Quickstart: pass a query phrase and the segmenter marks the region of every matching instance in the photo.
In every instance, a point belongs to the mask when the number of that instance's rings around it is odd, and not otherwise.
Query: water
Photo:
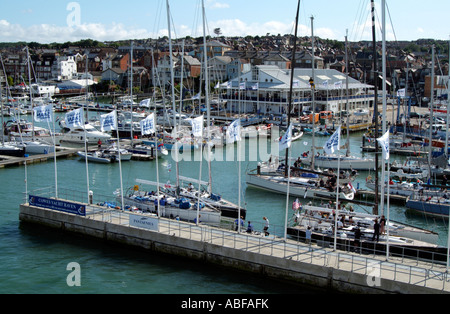
[[[18,216],[20,203],[23,202],[25,191],[54,185],[54,163],[50,162],[26,166],[27,179],[25,183],[25,167],[19,167],[0,169],[0,187],[2,203],[0,211],[0,267],[0,293],[114,293],[133,294],[138,293],[161,294],[260,294],[311,293],[309,289],[269,280],[260,277],[211,266],[170,256],[163,256],[116,246],[99,241],[62,234],[58,232],[26,225],[20,226]],[[241,162],[242,193],[241,202],[247,207],[247,220],[251,220],[257,229],[262,229],[264,215],[270,219],[272,231],[282,235],[285,218],[286,197],[247,187],[245,183],[245,172],[255,168],[258,161],[248,161],[248,149],[246,161]],[[113,200],[113,192],[120,187],[118,163],[108,165],[89,163],[89,185],[95,196]],[[239,165],[236,161],[212,162],[212,174],[214,190],[230,201],[238,203],[238,175]],[[85,161],[76,157],[58,160],[58,188],[76,190],[87,194]],[[426,219],[416,216],[406,216],[404,207],[391,204],[391,219],[430,229],[439,232],[441,245],[447,245],[447,223],[439,220]],[[156,161],[146,162],[133,161],[122,164],[124,189],[134,186],[136,178],[156,181]],[[159,162],[160,181],[175,183],[176,179],[176,164],[171,158],[167,157]],[[66,268],[70,262],[80,263],[82,274],[81,287],[69,287],[65,281],[69,273]],[[180,175],[193,178],[199,178],[200,161],[180,161],[179,166]],[[292,157],[311,148],[311,137],[306,136],[292,145]],[[352,134],[351,139],[352,154],[360,154],[361,134]],[[208,163],[202,162],[202,179],[208,181]],[[368,173],[361,172],[357,180],[362,188]],[[316,146],[322,146],[327,138],[317,138]]]

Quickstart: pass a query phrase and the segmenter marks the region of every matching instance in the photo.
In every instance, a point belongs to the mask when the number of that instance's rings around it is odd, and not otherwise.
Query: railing
[[[433,254],[426,261],[422,257],[423,252],[417,250],[416,258],[402,254],[391,254],[387,259],[385,251],[370,250],[348,244],[340,245],[336,251],[329,248],[333,245],[326,241],[314,240],[308,243],[304,237],[284,239],[284,228],[273,224],[269,227],[270,235],[266,237],[263,231],[263,223],[253,222],[256,232],[246,233],[246,226],[242,227],[240,232],[235,231],[235,224],[225,220],[218,226],[211,226],[203,224],[197,225],[192,223],[170,219],[159,218],[158,223],[158,233],[204,242],[234,249],[286,259],[326,267],[332,267],[367,276],[367,285],[377,285],[377,279],[388,279],[418,286],[427,287],[443,291],[450,291],[448,272],[445,266],[446,256],[438,256]],[[86,206],[86,218],[136,228],[130,225],[130,215],[140,215],[135,212],[123,211],[116,208],[109,208],[96,205],[95,199],[105,202],[106,198],[100,195],[92,195],[92,203]],[[59,199],[74,201],[84,203],[87,198],[84,193],[65,189],[61,189],[58,193]],[[44,197],[54,197],[55,192],[54,188],[42,188],[29,194]],[[158,218],[153,213],[151,217]],[[148,213],[142,215],[148,217]]]

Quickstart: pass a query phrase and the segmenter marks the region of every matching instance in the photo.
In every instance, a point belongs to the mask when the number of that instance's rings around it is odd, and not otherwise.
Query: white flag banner
[[[324,150],[326,154],[330,155],[340,148],[340,139],[341,127],[339,126],[332,136],[329,139],[325,144],[323,147]]]
[[[152,99],[144,99],[146,100],[142,100],[139,105],[141,107],[150,108],[151,100]]]
[[[404,98],[406,95],[406,89],[399,89],[397,92],[397,97],[399,97]]]
[[[203,135],[204,116],[203,115],[191,120],[190,120],[192,127],[192,133],[194,137],[202,137]]]
[[[140,123],[141,131],[142,135],[147,135],[151,134],[156,133],[155,115],[152,113],[144,119],[140,121]]]
[[[292,141],[292,125],[290,125],[283,137],[281,139],[279,143],[279,149],[280,151],[285,149],[290,148]]]
[[[34,112],[34,121],[37,122],[52,122],[53,105],[48,105],[46,106],[41,106],[33,108]]]
[[[235,142],[236,141],[240,141],[241,139],[241,127],[240,120],[238,119],[234,121],[233,121],[227,129],[226,136],[226,142],[227,144],[231,144]]]
[[[389,131],[387,131],[382,137],[377,139],[378,142],[381,146],[383,150],[383,155],[385,160],[389,160]]]
[[[342,87],[342,81],[339,81],[334,83],[334,88],[337,89],[341,89]]]
[[[83,108],[80,108],[69,112],[65,115],[65,119],[66,125],[69,128],[83,127],[84,125],[84,112]]]
[[[243,82],[241,83],[240,84],[240,90],[245,90],[246,88],[246,84],[247,83]]]
[[[101,128],[102,132],[117,130],[117,111],[115,110],[108,114],[101,115]]]

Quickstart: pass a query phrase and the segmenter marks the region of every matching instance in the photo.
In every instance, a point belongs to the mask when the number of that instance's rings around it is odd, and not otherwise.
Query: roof
[[[290,88],[291,78],[291,70],[280,69],[279,67],[271,65],[261,65],[255,67],[259,69],[259,88],[266,89],[288,90]],[[316,90],[333,90],[345,88],[346,78],[345,74],[333,69],[322,69],[324,70],[315,69],[314,78]],[[312,69],[294,69],[294,75],[295,89],[301,89],[310,90],[310,79],[312,76]],[[364,84],[355,79],[349,77],[349,89],[372,88],[371,85]],[[241,79],[247,83],[247,87],[249,88],[258,82],[252,80],[252,71],[242,74]],[[232,88],[238,89],[238,77],[230,81]],[[225,89],[228,83],[225,83],[221,85]]]

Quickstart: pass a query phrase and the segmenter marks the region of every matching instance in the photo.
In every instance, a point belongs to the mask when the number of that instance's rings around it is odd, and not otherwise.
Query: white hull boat
[[[324,187],[318,187],[315,181],[312,181],[308,178],[303,178],[295,177],[290,179],[289,194],[294,197],[313,198],[325,197],[324,198],[336,197],[336,192]],[[246,181],[248,185],[261,189],[270,191],[281,194],[287,194],[288,178],[283,176],[261,175],[249,173],[247,175]],[[344,200],[354,200],[354,192],[341,186],[342,192],[339,193],[339,199]]]

